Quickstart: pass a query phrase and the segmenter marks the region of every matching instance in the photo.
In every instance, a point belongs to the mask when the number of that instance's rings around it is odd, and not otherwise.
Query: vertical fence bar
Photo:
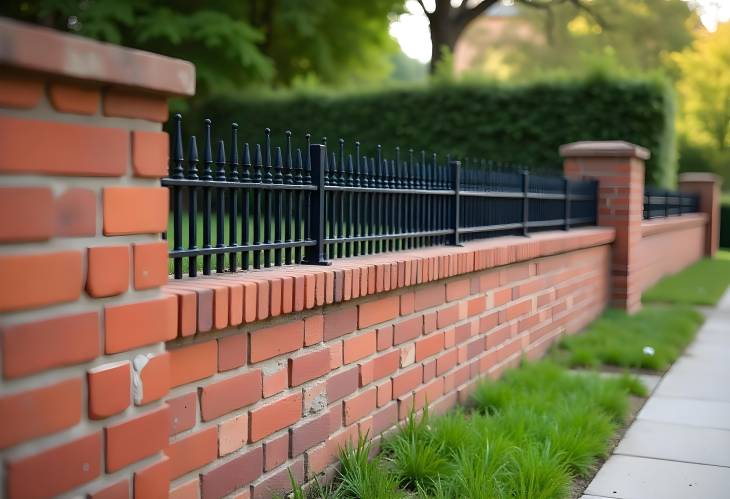
[[[197,214],[198,210],[197,206],[198,192],[198,187],[191,186],[188,190],[189,199],[188,200],[188,249],[197,249]],[[198,154],[196,137],[191,135],[189,146],[189,153],[187,178],[190,180],[198,180]],[[197,266],[198,256],[190,256],[188,259],[188,273],[190,277],[197,277]]]
[[[325,214],[325,172],[326,150],[325,146],[317,144],[311,144],[309,150],[311,165],[311,171],[312,183],[316,188],[311,194],[311,198],[309,207],[307,214],[308,222],[308,226],[310,230],[309,239],[313,240],[315,244],[307,247],[305,254],[305,264],[327,265],[331,264],[325,258],[324,238]]]
[[[523,195],[522,218],[522,235],[527,237],[528,233],[529,213],[529,171],[522,171],[522,189]]]
[[[461,187],[460,178],[460,172],[461,168],[460,161],[449,161],[449,165],[452,170],[454,194],[453,205],[453,217],[452,221],[453,227],[453,234],[451,244],[458,247],[460,244],[459,232],[460,216],[460,191]]]
[[[229,230],[229,235],[228,248],[235,248],[238,244],[238,190],[235,188],[230,189],[229,202],[229,218],[228,222]],[[238,127],[238,123],[232,123],[231,130],[231,138],[229,162],[229,181],[236,184],[239,180],[239,161],[237,137]],[[237,254],[234,250],[229,253],[229,272],[236,272],[238,268],[237,261]]]
[[[211,225],[212,209],[211,188],[205,186],[203,189],[203,249],[211,249]],[[201,180],[212,180],[212,166],[213,162],[212,155],[211,132],[211,120],[206,118],[205,123],[204,152],[204,165],[203,172]],[[204,275],[210,275],[211,271],[211,254],[203,254],[203,271]]]
[[[182,187],[172,187],[172,193],[173,205],[172,209],[173,213],[173,240],[174,250],[182,250]],[[171,178],[180,179],[184,178],[183,161],[182,127],[181,122],[182,118],[180,114],[176,114],[175,119],[175,139],[174,154],[172,159]],[[173,263],[175,279],[182,279],[182,258],[175,258]]]
[[[570,230],[571,206],[571,199],[570,180],[566,177],[564,177],[564,193],[565,197],[564,202],[564,230]]]
[[[218,188],[217,193],[216,222],[216,248],[225,249],[225,195],[226,189]],[[216,158],[216,165],[217,167],[215,181],[226,182],[226,175],[225,166],[226,164],[224,140],[219,140]],[[225,253],[221,252],[216,255],[216,273],[223,273],[225,269]]]

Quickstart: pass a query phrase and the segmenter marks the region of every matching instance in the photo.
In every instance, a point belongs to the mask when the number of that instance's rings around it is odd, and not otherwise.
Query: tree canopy
[[[0,5],[0,14],[123,45],[190,60],[197,66],[199,95],[225,92],[259,84],[290,86],[302,82],[311,82],[338,85],[383,79],[390,72],[390,58],[397,50],[397,44],[388,34],[389,18],[402,10],[404,0],[379,0],[357,1],[319,0],[308,2],[297,0],[209,0],[202,2],[191,0],[22,0],[17,2],[5,2]]]

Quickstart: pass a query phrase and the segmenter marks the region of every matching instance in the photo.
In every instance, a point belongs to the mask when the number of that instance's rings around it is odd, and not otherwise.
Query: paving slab
[[[730,468],[620,455],[613,455],[606,462],[586,489],[586,494],[601,497],[628,499],[727,499],[730,495]]]
[[[644,420],[677,424],[700,427],[730,430],[730,402],[656,396],[649,399],[638,414],[637,419]]]
[[[642,420],[637,420],[631,426],[614,451],[617,454],[629,455],[669,460],[730,467],[730,431]]]
[[[662,380],[654,393],[656,396],[690,398],[697,399],[725,401],[730,403],[730,384],[724,381],[730,379],[730,363],[728,359],[703,357],[683,357],[679,359]]]

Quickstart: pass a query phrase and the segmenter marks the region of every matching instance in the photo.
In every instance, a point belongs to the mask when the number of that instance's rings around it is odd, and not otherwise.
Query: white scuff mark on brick
[[[151,353],[149,354],[138,354],[132,361],[133,370],[132,377],[132,391],[135,404],[141,404],[144,396],[143,391],[143,384],[141,375],[144,368],[153,356]]]

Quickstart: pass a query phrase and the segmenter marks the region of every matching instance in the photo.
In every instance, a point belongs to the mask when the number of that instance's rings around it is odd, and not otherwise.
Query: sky
[[[390,33],[399,43],[404,53],[410,57],[425,63],[431,59],[431,45],[429,32],[428,21],[416,0],[407,0],[406,5],[407,13],[402,15],[390,25]],[[730,0],[684,0],[698,8],[701,21],[708,30],[715,31],[718,23],[730,20]],[[426,0],[426,7],[431,8],[428,3],[433,3]]]

